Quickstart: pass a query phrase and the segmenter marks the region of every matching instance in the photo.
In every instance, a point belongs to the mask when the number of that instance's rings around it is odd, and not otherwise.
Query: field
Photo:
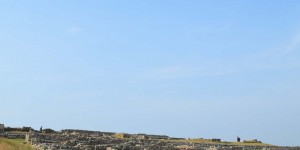
[[[24,139],[8,139],[0,138],[0,150],[33,150],[30,148],[32,147],[27,144],[24,144],[25,140],[24,142]]]

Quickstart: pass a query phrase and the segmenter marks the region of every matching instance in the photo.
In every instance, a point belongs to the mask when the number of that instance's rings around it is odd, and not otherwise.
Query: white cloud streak
[[[295,35],[294,37],[287,46],[286,49],[286,51],[284,52],[288,53],[293,51],[300,47],[300,30],[298,30]]]
[[[221,76],[226,74],[228,74],[221,70],[217,71],[212,71],[210,70],[190,67],[178,66],[172,66],[168,67],[164,67],[151,69],[146,70],[139,75],[138,78],[143,79],[160,79],[164,80],[173,79],[185,78],[198,77],[206,77]]]
[[[79,33],[82,32],[82,28],[81,28],[77,26],[73,26],[68,29],[69,33],[74,35]]]

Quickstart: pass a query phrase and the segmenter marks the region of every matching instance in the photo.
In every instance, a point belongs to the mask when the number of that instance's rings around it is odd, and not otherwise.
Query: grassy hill
[[[24,140],[22,139],[8,139],[0,138],[0,150],[32,150],[31,146],[30,146],[27,144],[23,144]]]

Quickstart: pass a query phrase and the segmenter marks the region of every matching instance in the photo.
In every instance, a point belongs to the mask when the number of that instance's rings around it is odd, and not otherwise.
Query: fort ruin
[[[4,138],[13,139],[25,139],[26,143],[32,145],[33,150],[234,150],[282,150],[296,150],[300,149],[299,147],[281,147],[264,144],[260,144],[261,142],[257,140],[246,140],[244,145],[239,145],[227,142],[222,142],[221,139],[202,139],[204,138],[194,139],[175,138],[165,135],[132,134],[124,133],[105,132],[97,131],[77,130],[71,129],[67,129],[59,131],[55,131],[51,129],[41,129],[41,131],[34,130],[30,127],[16,128],[6,127],[2,124],[0,124],[0,132],[2,128],[4,130],[0,133],[0,137]],[[198,141],[208,141],[206,142],[196,142]],[[254,143],[260,143],[258,144],[252,144]]]

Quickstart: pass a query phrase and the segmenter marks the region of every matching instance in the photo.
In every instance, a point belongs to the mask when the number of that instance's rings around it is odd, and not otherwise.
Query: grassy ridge
[[[24,141],[25,143],[24,139],[8,139],[0,138],[0,150],[32,150],[31,146],[27,144],[23,144]]]

